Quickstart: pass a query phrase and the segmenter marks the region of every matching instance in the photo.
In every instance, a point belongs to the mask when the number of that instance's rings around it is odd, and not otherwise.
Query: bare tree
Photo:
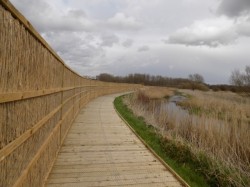
[[[245,71],[244,80],[246,85],[249,86],[250,86],[250,66],[246,66]]]
[[[246,66],[245,71],[246,72],[242,73],[238,70],[236,70],[232,71],[230,79],[230,83],[237,86],[250,86],[250,66]]]
[[[194,82],[200,83],[204,83],[204,79],[203,76],[197,73],[195,74],[191,74],[189,75],[189,79]]]

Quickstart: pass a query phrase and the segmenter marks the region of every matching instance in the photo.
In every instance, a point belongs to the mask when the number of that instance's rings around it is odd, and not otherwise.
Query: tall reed
[[[221,93],[193,91],[185,91],[185,94],[190,98],[180,103],[181,107],[184,107],[185,111],[179,107],[169,107],[165,100],[153,99],[148,96],[147,89],[136,93],[130,97],[126,101],[134,112],[138,115],[144,117],[147,122],[155,126],[165,138],[177,140],[189,145],[193,152],[197,153],[201,152],[204,153],[213,160],[213,167],[215,176],[219,168],[225,172],[235,186],[243,186],[249,182],[250,176],[250,126],[249,121],[250,103],[250,99],[231,93]]]

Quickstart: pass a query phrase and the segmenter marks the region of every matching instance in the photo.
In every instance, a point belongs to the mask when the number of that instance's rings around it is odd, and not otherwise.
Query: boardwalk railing
[[[19,186],[42,186],[51,168],[62,143],[74,119],[82,107],[92,99],[105,94],[133,90],[138,88],[138,85],[124,84],[106,83],[81,77],[70,69],[35,30],[27,20],[6,0],[0,0],[0,187]]]

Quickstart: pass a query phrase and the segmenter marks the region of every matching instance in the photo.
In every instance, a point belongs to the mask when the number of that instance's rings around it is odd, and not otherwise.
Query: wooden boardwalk
[[[88,104],[79,114],[70,130],[60,151],[57,159],[46,183],[46,187],[61,187],[66,186],[70,187],[97,186],[150,186],[172,186],[176,187],[181,185],[178,181],[146,147],[141,142],[118,116],[113,107],[113,101],[116,95],[110,95],[97,98]]]

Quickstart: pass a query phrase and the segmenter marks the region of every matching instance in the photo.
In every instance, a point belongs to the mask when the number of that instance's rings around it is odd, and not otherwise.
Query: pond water
[[[175,103],[183,101],[187,99],[186,97],[178,95],[173,95],[175,96],[171,96],[168,101],[169,102],[174,102]]]
[[[226,126],[227,126],[225,121],[220,120],[213,118],[202,117],[204,118],[194,115],[190,115],[188,111],[189,110],[186,110],[177,105],[177,103],[183,101],[187,99],[186,97],[177,95],[173,95],[175,96],[170,97],[168,101],[164,103],[164,107],[168,116],[176,120],[174,121],[178,124],[177,125],[184,121],[188,120],[187,119],[191,120],[193,125],[201,125],[201,121],[203,126],[203,127],[207,129],[210,127],[208,126],[213,126],[213,129],[217,129],[219,133],[225,131]]]
[[[180,102],[186,100],[187,98],[183,96],[177,95],[173,95],[175,96],[171,96],[167,102],[165,104],[165,108],[167,113],[172,114],[178,114],[179,116],[186,117],[189,115],[188,111],[183,109],[179,106],[178,107],[177,102]]]

